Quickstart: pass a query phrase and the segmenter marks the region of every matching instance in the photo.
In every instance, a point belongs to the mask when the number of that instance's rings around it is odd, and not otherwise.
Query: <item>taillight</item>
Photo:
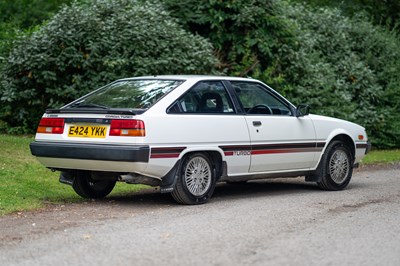
[[[121,120],[116,119],[118,120],[112,120],[111,123],[110,131],[109,135],[112,136],[145,136],[145,126],[143,121],[139,120],[127,120],[119,119]]]
[[[52,134],[62,134],[64,130],[64,125],[65,123],[63,118],[42,118],[39,124],[37,131],[37,133]]]

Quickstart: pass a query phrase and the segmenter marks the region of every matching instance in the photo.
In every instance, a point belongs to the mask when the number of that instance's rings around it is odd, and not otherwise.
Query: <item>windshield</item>
[[[123,80],[112,83],[86,96],[81,99],[66,106],[66,108],[100,108],[102,109],[115,108],[148,109],[165,95],[184,82],[181,80],[158,80],[148,79],[146,80]]]

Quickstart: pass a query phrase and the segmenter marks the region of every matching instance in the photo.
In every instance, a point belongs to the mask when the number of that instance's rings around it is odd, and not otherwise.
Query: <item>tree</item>
[[[202,1],[180,0],[164,0],[164,4],[179,21],[183,25],[190,31],[200,35],[209,39],[216,49],[217,55],[221,63],[219,66],[220,71],[235,76],[241,76],[254,75],[256,70],[268,70],[270,74],[275,70],[273,68],[276,64],[277,57],[275,55],[281,45],[290,41],[290,33],[287,26],[282,18],[278,16],[281,6],[278,1],[272,0],[256,0],[218,1],[214,0]]]
[[[358,0],[348,1],[326,0],[308,0],[307,3],[314,6],[319,7],[326,7],[339,8],[345,15],[349,16],[353,16],[361,12],[365,12],[371,17],[375,24],[387,25],[391,28],[396,27],[400,20],[400,0]],[[298,2],[306,2],[303,0],[292,0]]]
[[[1,74],[0,103],[1,119],[11,127],[31,131],[35,128],[40,117],[46,108],[59,107],[78,97],[115,79],[132,76],[183,73],[211,73],[216,63],[210,42],[199,36],[191,34],[182,29],[159,4],[143,3],[133,0],[119,0],[113,1],[97,0],[87,4],[74,3],[70,6],[65,6],[45,25],[31,35],[23,38],[16,43]]]
[[[297,46],[282,46],[281,58],[283,74],[288,85],[285,92],[296,102],[307,102],[312,104],[313,111],[322,114],[341,118],[356,122],[366,127],[375,147],[389,148],[400,147],[400,121],[397,116],[400,111],[400,52],[400,41],[397,35],[384,28],[371,24],[368,18],[361,16],[345,17],[339,9],[325,8],[315,9],[302,5],[287,5],[282,15],[287,18],[297,32]]]
[[[296,104],[309,102],[314,113],[337,117],[356,122],[365,126],[375,146],[389,148],[400,147],[400,122],[398,118],[400,97],[399,91],[400,83],[400,42],[396,34],[371,23],[369,18],[361,15],[345,16],[341,10],[333,8],[313,8],[307,5],[278,0],[224,1],[209,0],[200,2],[185,0],[165,0],[164,3],[171,12],[188,30],[208,38],[217,49],[217,54],[221,62],[220,69],[229,75],[251,76],[260,79],[273,86]],[[322,0],[320,2],[331,2]]]
[[[72,0],[2,0],[0,6],[0,57],[6,57],[11,49],[13,40],[24,31],[28,31],[48,19],[59,9],[62,4],[70,3]]]

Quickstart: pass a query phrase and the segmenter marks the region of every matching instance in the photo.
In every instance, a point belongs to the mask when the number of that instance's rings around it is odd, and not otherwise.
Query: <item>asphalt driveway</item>
[[[45,210],[34,212],[14,214],[0,218],[0,265],[192,265],[400,265],[400,166],[396,165],[385,169],[371,168],[356,171],[348,189],[338,192],[321,191],[313,183],[305,183],[302,178],[265,180],[239,185],[222,184],[218,186],[212,199],[208,204],[197,206],[176,205],[169,195],[160,194],[154,189],[124,197],[110,197],[100,201],[92,201],[76,204],[50,206]]]

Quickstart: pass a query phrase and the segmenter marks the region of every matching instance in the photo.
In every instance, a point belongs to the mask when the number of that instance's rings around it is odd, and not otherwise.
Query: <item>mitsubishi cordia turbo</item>
[[[177,202],[185,204],[199,204],[207,202],[211,197],[217,182],[241,182],[256,179],[305,176],[306,181],[314,182],[324,190],[342,190],[349,184],[354,166],[364,157],[370,147],[365,129],[357,124],[333,118],[309,114],[309,106],[303,105],[295,106],[270,87],[257,80],[244,78],[205,76],[149,76],[117,80],[78,99],[59,109],[47,109],[39,124],[34,142],[30,146],[32,154],[46,167],[60,172],[60,182],[71,185],[78,195],[88,198],[101,198],[109,195],[117,181],[133,184],[144,184],[160,187],[161,193],[170,193]]]

